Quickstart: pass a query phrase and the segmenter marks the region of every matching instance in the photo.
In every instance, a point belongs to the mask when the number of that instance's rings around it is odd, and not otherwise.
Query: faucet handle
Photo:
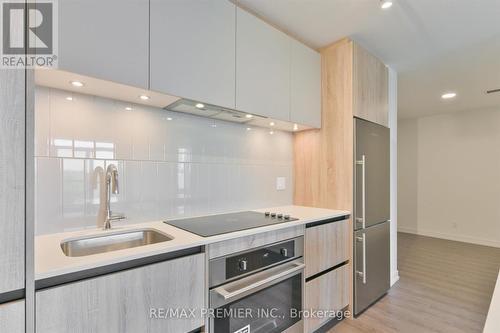
[[[126,219],[126,216],[123,214],[119,214],[119,213],[117,214],[111,214],[105,219],[103,227],[104,230],[108,230],[111,229],[111,222],[122,220]]]
[[[126,219],[126,216],[124,214],[120,213],[115,213],[117,214],[112,214],[108,219],[111,221],[117,221]]]

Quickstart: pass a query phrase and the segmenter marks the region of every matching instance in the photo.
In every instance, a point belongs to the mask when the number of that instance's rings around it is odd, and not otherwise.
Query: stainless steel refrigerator
[[[375,302],[389,290],[390,286],[390,154],[390,140],[389,129],[383,126],[360,119],[354,118],[355,157],[354,174],[354,279],[354,314],[358,315]]]

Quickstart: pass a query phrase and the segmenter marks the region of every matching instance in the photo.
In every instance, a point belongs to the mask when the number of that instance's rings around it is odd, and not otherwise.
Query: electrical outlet
[[[286,178],[284,177],[277,177],[276,180],[276,190],[281,191],[286,189]]]

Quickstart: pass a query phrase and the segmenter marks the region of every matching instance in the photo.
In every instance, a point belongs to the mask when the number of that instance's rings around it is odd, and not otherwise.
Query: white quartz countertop
[[[88,229],[77,231],[35,236],[35,270],[36,280],[44,279],[61,275],[146,257],[185,249],[249,235],[292,227],[309,223],[351,214],[347,211],[335,210],[297,206],[282,206],[254,210],[260,212],[270,211],[287,214],[300,220],[281,223],[208,237],[202,237],[167,224],[162,221],[158,221],[127,225],[114,224],[112,230]],[[174,238],[170,241],[132,248],[79,257],[68,257],[61,251],[61,243],[66,240],[95,235],[103,235],[109,233],[114,233],[137,229],[154,229]]]
[[[491,301],[487,317],[483,333],[496,333],[500,332],[500,271],[499,273],[493,295]]]

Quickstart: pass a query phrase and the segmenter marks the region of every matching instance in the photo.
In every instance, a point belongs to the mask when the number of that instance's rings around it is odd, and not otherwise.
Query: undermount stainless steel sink
[[[76,239],[67,240],[62,242],[61,245],[62,250],[66,256],[73,257],[78,257],[101,253],[142,246],[164,242],[172,240],[173,238],[158,231],[151,229],[139,229],[141,230],[136,230],[120,232],[102,235],[89,236]]]

